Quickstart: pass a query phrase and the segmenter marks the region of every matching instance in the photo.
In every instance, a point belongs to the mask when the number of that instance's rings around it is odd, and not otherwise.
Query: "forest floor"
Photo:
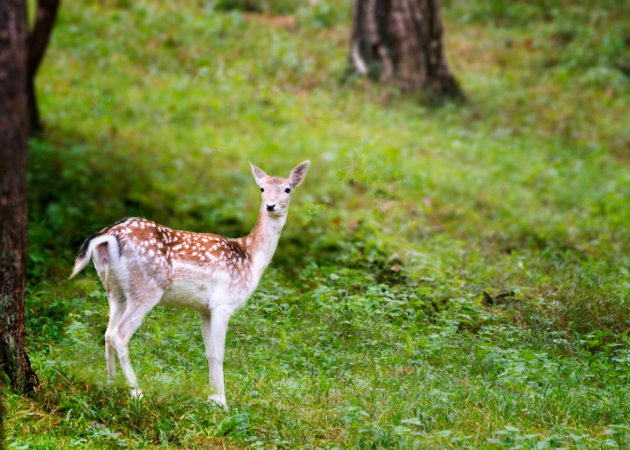
[[[463,104],[428,105],[420,98],[346,74],[350,13],[331,0],[282,16],[219,10],[204,2],[115,1],[64,3],[37,83],[46,133],[30,142],[30,212],[27,314],[28,351],[42,384],[32,398],[6,393],[5,430],[7,448],[200,447],[225,446],[299,447],[630,447],[630,31],[620,2],[599,2],[580,7],[570,1],[550,0],[544,13],[524,1],[500,9],[501,2],[444,2],[447,58],[469,100]],[[132,339],[130,354],[146,397],[130,399],[119,370],[116,384],[108,385],[103,351],[108,301],[92,267],[70,282],[67,278],[82,239],[124,216],[144,216],[171,227],[234,236],[246,234],[254,223],[260,197],[246,161],[282,177],[304,158],[313,161],[305,183],[295,192],[288,221],[273,262],[247,305],[231,319],[224,366],[229,411],[207,404],[207,367],[197,315],[190,311],[156,308]]]

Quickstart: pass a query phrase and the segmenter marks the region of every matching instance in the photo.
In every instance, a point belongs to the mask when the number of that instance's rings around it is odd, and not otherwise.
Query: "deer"
[[[224,382],[223,364],[228,323],[232,315],[245,305],[257,287],[264,271],[270,263],[275,252],[287,217],[291,195],[304,179],[311,161],[304,161],[292,169],[288,178],[270,176],[250,162],[253,177],[260,190],[262,199],[256,223],[248,235],[238,238],[229,238],[211,234],[176,230],[143,218],[128,218],[115,223],[90,236],[82,245],[70,278],[76,276],[91,260],[106,291],[109,307],[109,319],[105,335],[105,352],[108,380],[113,383],[116,373],[116,355],[133,398],[143,396],[130,360],[128,346],[131,338],[149,312],[158,304],[192,308],[200,314],[201,330],[208,364],[210,393],[208,400],[227,409]]]

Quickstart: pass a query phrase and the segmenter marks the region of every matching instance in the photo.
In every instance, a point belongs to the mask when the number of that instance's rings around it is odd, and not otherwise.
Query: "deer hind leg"
[[[125,308],[125,298],[122,290],[119,285],[114,285],[108,291],[109,310],[110,309],[108,326],[105,335],[105,352],[108,376],[108,381],[112,383],[115,378],[116,370],[115,351],[112,339],[115,327],[116,327],[123,315]]]
[[[135,397],[141,397],[142,393],[139,387],[136,375],[131,365],[128,349],[128,345],[131,338],[142,322],[147,313],[158,303],[164,291],[153,283],[148,285],[143,285],[141,289],[126,294],[127,299],[124,312],[112,331],[111,342],[117,353],[121,368],[127,382],[131,389],[131,395]]]
[[[108,326],[105,335],[105,353],[108,376],[108,381],[113,382],[116,372],[115,353],[112,341],[113,331],[115,327],[123,315],[125,306],[125,297],[122,289],[115,275],[110,266],[108,244],[104,243],[97,247],[93,259],[98,274],[107,292],[109,307],[109,317]]]

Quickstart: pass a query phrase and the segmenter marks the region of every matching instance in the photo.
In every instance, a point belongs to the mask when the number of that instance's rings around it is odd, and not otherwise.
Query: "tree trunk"
[[[36,96],[35,83],[35,77],[46,50],[55,21],[60,1],[58,0],[39,0],[38,2],[34,26],[28,35],[28,61],[27,84],[28,106],[30,128],[31,132],[40,132],[42,128]]]
[[[353,10],[353,24],[350,53],[350,61],[356,71],[376,79],[397,84],[405,91],[424,91],[431,100],[438,100],[445,97],[463,99],[463,94],[457,82],[450,72],[445,57],[442,40],[443,30],[439,12],[439,0],[355,0]]]
[[[28,128],[27,91],[27,25],[25,0],[1,0],[0,5],[0,363],[14,390],[25,393],[31,391],[38,381],[32,369],[25,350],[24,331],[24,305],[27,234],[27,148]]]
[[[35,86],[35,81],[34,77],[27,77],[27,106],[28,112],[29,128],[31,133],[38,133],[44,130],[41,121],[37,100]]]

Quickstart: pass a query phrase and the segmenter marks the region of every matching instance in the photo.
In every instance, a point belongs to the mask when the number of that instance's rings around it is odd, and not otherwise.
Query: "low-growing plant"
[[[551,0],[543,2],[445,2],[443,8],[448,59],[470,102],[433,108],[355,76],[341,81],[347,63],[350,5],[331,2],[258,2],[248,12],[244,2],[169,3],[143,0],[64,4],[37,84],[47,133],[31,141],[29,187],[29,268],[26,329],[30,356],[42,382],[34,398],[6,395],[6,445],[11,448],[198,447],[222,446],[283,447],[621,447],[628,445],[630,361],[629,321],[630,179],[628,165],[630,90],[624,70],[625,4]],[[296,157],[313,160],[309,178],[294,205],[274,260],[250,303],[231,320],[225,363],[226,382],[234,388],[232,409],[224,412],[207,404],[207,370],[198,318],[194,313],[158,308],[136,333],[130,348],[146,395],[140,401],[129,399],[121,376],[108,386],[103,356],[108,301],[91,268],[81,280],[66,281],[82,238],[125,216],[143,216],[175,228],[237,236],[247,233],[255,219],[258,191],[249,181],[247,159],[282,173]]]

